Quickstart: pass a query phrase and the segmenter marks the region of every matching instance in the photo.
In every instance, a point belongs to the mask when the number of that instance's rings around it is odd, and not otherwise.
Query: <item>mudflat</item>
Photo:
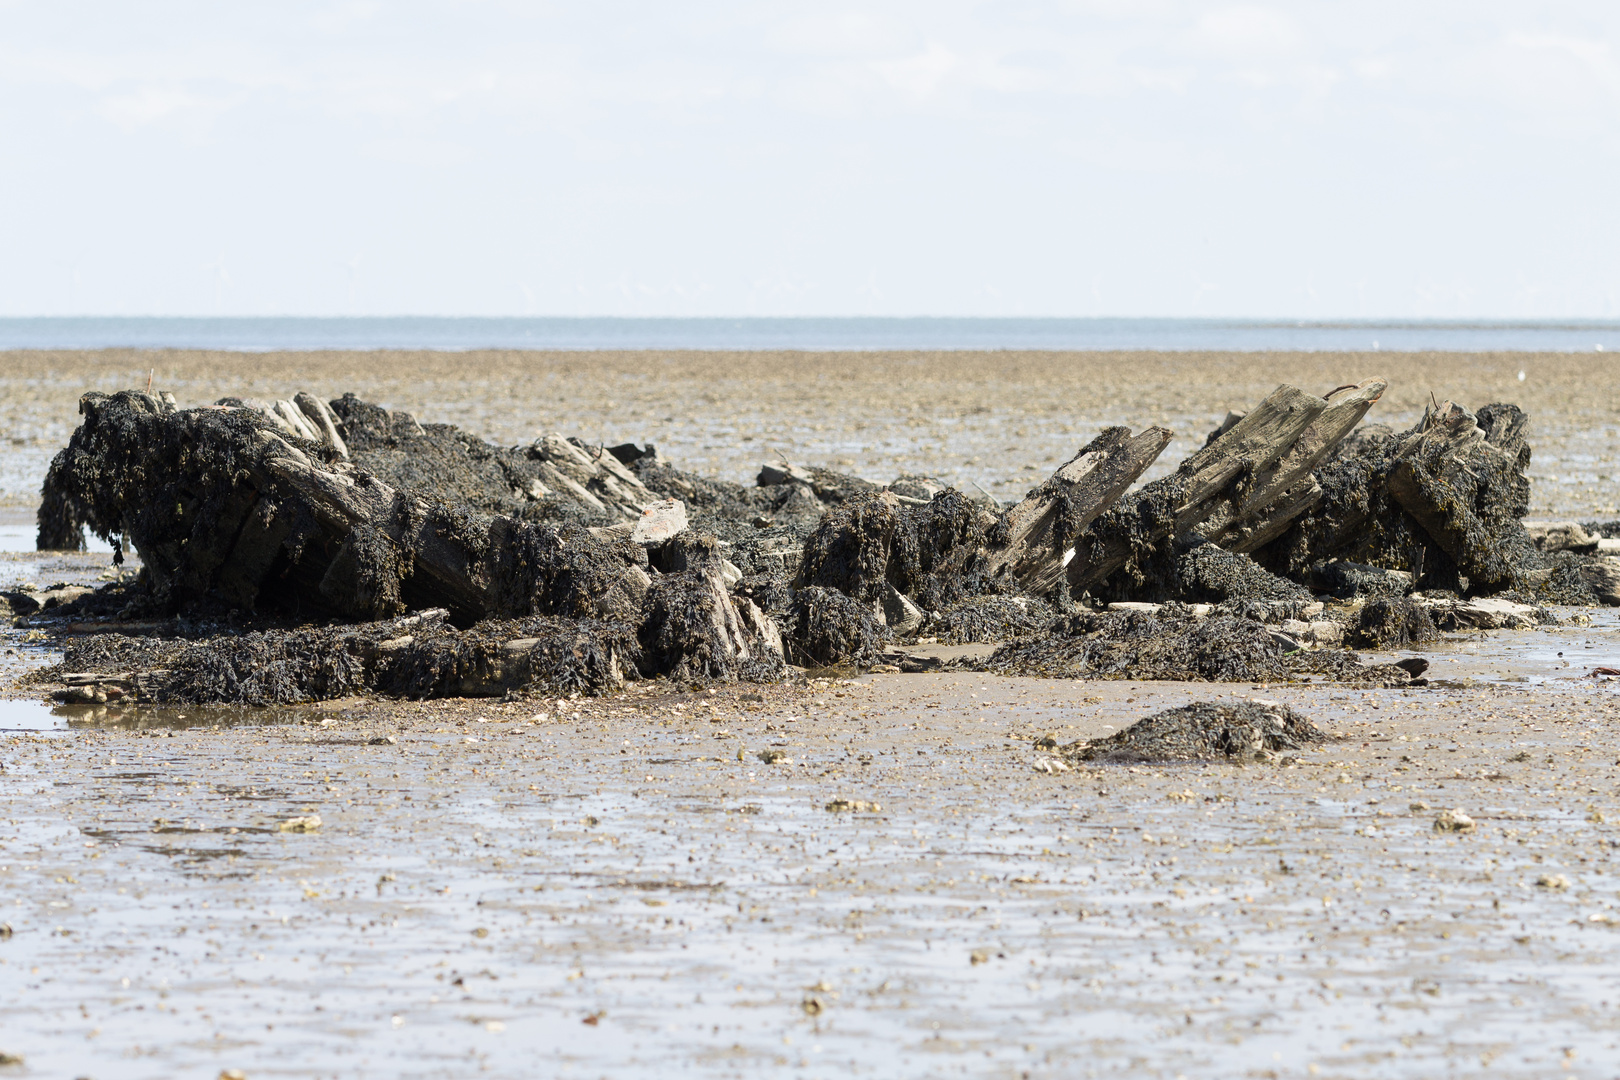
[[[1431,652],[1451,684],[1420,690],[1060,682],[965,675],[891,675],[686,695],[650,686],[614,699],[522,702],[342,703],[311,709],[129,711],[57,708],[58,732],[7,736],[3,787],[6,1046],[42,1075],[154,1076],[187,1074],[456,1076],[865,1075],[1430,1075],[1486,1067],[1505,1076],[1602,1075],[1616,1048],[1613,965],[1620,960],[1613,691],[1588,677],[1509,683],[1474,641]],[[1055,772],[1037,739],[1097,738],[1169,705],[1252,697],[1283,701],[1331,732],[1332,741],[1272,763],[1073,767]],[[1612,661],[1620,654],[1612,621],[1539,643]],[[1474,823],[1468,832],[1436,831],[1437,817],[1460,807]],[[315,815],[314,832],[282,825]]]
[[[692,693],[650,682],[606,698],[415,702],[361,699],[293,709],[125,709],[4,702],[0,756],[0,1049],[23,1075],[709,1076],[1429,1075],[1479,1069],[1501,1076],[1607,1075],[1620,1047],[1612,969],[1620,953],[1617,685],[1595,669],[1620,666],[1620,621],[1605,611],[1557,610],[1561,626],[1453,636],[1425,650],[1431,685],[1419,688],[1057,680],[959,673],[813,678]],[[1590,389],[1600,357],[1277,354],[125,354],[0,355],[12,474],[35,476],[72,429],[77,393],[147,381],[189,404],[231,394],[356,393],[507,443],[550,430],[614,442],[649,439],[681,467],[742,480],[772,453],[886,480],[908,471],[1019,496],[1105,423],[1166,424],[1178,439],[1161,461],[1179,461],[1224,416],[1286,381],[1320,391],[1378,373],[1393,384],[1368,420],[1408,424],[1432,392],[1472,405],[1511,400],[1532,413],[1534,513],[1582,518],[1613,513],[1614,405]],[[1329,741],[1256,762],[1076,764],[1060,748],[1189,702],[1257,699],[1284,703],[1329,733]],[[0,583],[102,580],[109,557],[21,555],[0,560]],[[8,627],[4,669],[12,679],[53,655]]]
[[[1176,437],[1143,480],[1156,479],[1201,445],[1229,409],[1247,409],[1284,381],[1317,393],[1381,374],[1391,387],[1366,419],[1401,427],[1417,421],[1431,393],[1475,408],[1497,400],[1516,403],[1532,415],[1534,516],[1612,516],[1620,504],[1620,402],[1600,388],[1613,361],[1605,354],[1295,353],[838,352],[339,352],[259,353],[109,350],[0,353],[0,419],[11,442],[0,454],[0,495],[17,521],[33,513],[46,465],[77,425],[76,399],[83,392],[155,385],[189,406],[231,395],[285,397],[302,388],[324,399],[347,391],[429,422],[452,423],[497,444],[519,444],[551,430],[605,445],[651,441],[680,468],[750,484],[760,465],[782,457],[887,482],[904,473],[928,474],[968,491],[979,484],[1003,500],[1019,498],[1107,425],[1164,426]]]

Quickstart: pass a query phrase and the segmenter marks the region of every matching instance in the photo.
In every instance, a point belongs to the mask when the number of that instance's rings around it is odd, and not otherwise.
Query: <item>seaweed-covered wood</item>
[[[1066,563],[1073,557],[1073,544],[1086,527],[1118,500],[1135,480],[1154,462],[1171,440],[1171,431],[1153,426],[1133,438],[1128,427],[1109,427],[1002,517],[995,543],[987,553],[985,575],[992,580],[1012,579],[1020,588],[1034,595],[1046,595],[1064,584]]]
[[[923,505],[908,504],[893,492],[883,491],[857,496],[828,510],[806,541],[794,585],[834,588],[879,611],[888,585],[913,598],[925,608],[937,609],[987,590],[983,555],[988,531],[996,522],[995,516],[954,490],[942,492]]]
[[[1284,384],[1265,399],[1256,408],[1182,463],[1175,473],[1131,493],[1092,523],[1082,536],[1066,569],[1071,589],[1077,593],[1098,584],[1161,541],[1186,533],[1220,510],[1225,499],[1240,501],[1257,478],[1275,477],[1274,465],[1287,454],[1328,406],[1328,401]]]
[[[1289,521],[1321,498],[1321,488],[1309,476],[1359,423],[1388,387],[1388,381],[1378,376],[1358,384],[1339,387],[1325,396],[1326,406],[1282,456],[1242,485],[1195,530],[1200,535],[1232,551],[1251,552],[1281,533]]]
[[[445,607],[460,626],[488,618],[544,614],[628,618],[639,609],[647,578],[633,564],[634,556],[574,525],[539,525],[470,513],[394,488],[320,444],[289,435],[254,409],[226,406],[181,410],[152,395],[126,390],[115,395],[87,394],[80,401],[83,422],[51,466],[46,485],[54,503],[73,506],[83,522],[107,539],[126,534],[139,553],[159,605],[174,611],[198,606],[331,613],[358,619],[388,618],[408,609]]]
[[[1390,493],[1419,523],[1468,580],[1471,591],[1495,591],[1516,585],[1523,564],[1540,565],[1522,519],[1529,506],[1530,484],[1524,473],[1531,455],[1523,434],[1528,418],[1514,406],[1488,405],[1477,417],[1456,403],[1446,402],[1428,411],[1418,428],[1401,447],[1387,480]]]

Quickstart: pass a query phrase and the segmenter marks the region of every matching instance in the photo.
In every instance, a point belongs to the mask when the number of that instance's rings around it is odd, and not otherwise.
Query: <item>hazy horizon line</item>
[[[1486,326],[1504,328],[1578,328],[1607,327],[1620,328],[1620,316],[1525,317],[1521,316],[1379,316],[1301,317],[1281,315],[1126,315],[796,314],[634,315],[612,314],[427,314],[416,313],[320,314],[281,313],[273,314],[97,314],[0,314],[0,322],[100,320],[178,320],[204,322],[291,320],[361,321],[372,320],[497,321],[735,322],[760,321],[882,321],[1075,322],[1147,321],[1311,328],[1366,327],[1420,327],[1437,328]]]

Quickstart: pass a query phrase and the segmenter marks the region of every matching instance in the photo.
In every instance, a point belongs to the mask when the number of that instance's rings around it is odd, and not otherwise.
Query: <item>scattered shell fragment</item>
[[[1433,827],[1435,831],[1442,832],[1465,833],[1475,829],[1475,821],[1466,813],[1461,808],[1442,811],[1435,819]]]

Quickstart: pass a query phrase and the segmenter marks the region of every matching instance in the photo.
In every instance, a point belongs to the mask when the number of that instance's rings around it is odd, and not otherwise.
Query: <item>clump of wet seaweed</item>
[[[636,677],[641,655],[633,626],[609,620],[537,616],[515,620],[489,620],[464,632],[442,627],[376,644],[374,667],[375,691],[401,697],[486,696],[517,692],[556,694],[597,694],[617,688],[628,677]]]
[[[665,497],[681,499],[686,505],[693,524],[730,542],[745,540],[758,530],[772,528],[793,533],[799,538],[810,530],[826,509],[808,486],[795,484],[750,487],[677,469],[652,453],[632,461],[629,467],[648,489]]]
[[[198,642],[179,651],[169,663],[167,675],[159,683],[153,695],[157,702],[220,703],[253,705],[290,704],[337,699],[359,694],[370,688],[368,667],[360,647],[365,638],[353,632],[310,630],[283,632],[259,632]]]
[[[986,591],[981,554],[995,516],[957,491],[946,491],[921,506],[907,503],[888,491],[860,494],[827,512],[805,542],[803,559],[796,580],[797,584],[833,588],[865,603],[880,599],[889,585],[927,609],[940,609]]]
[[[889,635],[886,627],[878,621],[870,607],[837,590],[812,585],[797,590],[788,618],[790,628],[786,636],[793,661],[803,666],[829,666],[843,664],[870,666],[878,662],[883,644]]]
[[[1253,761],[1327,740],[1331,736],[1289,706],[1267,701],[1234,702],[1198,702],[1154,714],[1107,738],[1073,743],[1060,749],[1061,756],[1080,763],[1185,762],[1227,759]]]
[[[680,682],[728,681],[774,681],[786,672],[780,641],[768,619],[748,598],[731,599],[715,569],[699,568],[659,576],[650,589],[638,639],[652,668]]]
[[[165,667],[176,652],[186,647],[188,642],[165,637],[111,633],[70,636],[63,644],[64,657],[57,670],[67,672],[116,673],[142,671]]]
[[[1230,601],[1274,601],[1293,600],[1309,602],[1314,596],[1307,587],[1267,570],[1246,554],[1229,551],[1215,544],[1201,541],[1188,542],[1166,541],[1145,552],[1095,592],[1096,599],[1106,601],[1209,603],[1218,604]]]
[[[1439,633],[1426,606],[1406,598],[1374,600],[1363,606],[1346,636],[1348,645],[1361,648],[1394,649],[1416,644],[1427,644],[1439,640]]]
[[[1277,681],[1289,678],[1283,645],[1261,625],[1250,620],[1228,616],[1199,617],[1181,605],[1167,604],[1155,612],[1139,610],[1080,613],[1053,621],[1044,634],[1003,645],[984,664],[985,669],[998,674],[1066,678],[1092,678],[1209,681]]]
[[[1002,642],[1040,632],[1052,621],[1056,613],[1051,605],[1037,598],[992,595],[964,599],[940,612],[931,615],[919,633],[936,639],[940,644],[994,643]]]
[[[449,424],[420,424],[409,412],[391,412],[348,394],[330,404],[340,422],[351,460],[395,488],[431,493],[446,504],[483,514],[520,516],[532,501],[525,493],[540,476],[540,459],[523,448],[496,447]],[[589,513],[570,500],[566,500],[571,518],[588,517],[588,524],[610,524],[618,518],[604,513]]]
[[[146,698],[161,703],[213,703],[261,706],[311,703],[367,693],[413,698],[502,695],[510,692],[601,693],[639,676],[643,659],[633,627],[620,622],[547,616],[510,620],[487,620],[465,630],[454,628],[440,611],[366,624],[262,630],[184,638],[96,634],[68,640],[58,673],[138,674]]]

